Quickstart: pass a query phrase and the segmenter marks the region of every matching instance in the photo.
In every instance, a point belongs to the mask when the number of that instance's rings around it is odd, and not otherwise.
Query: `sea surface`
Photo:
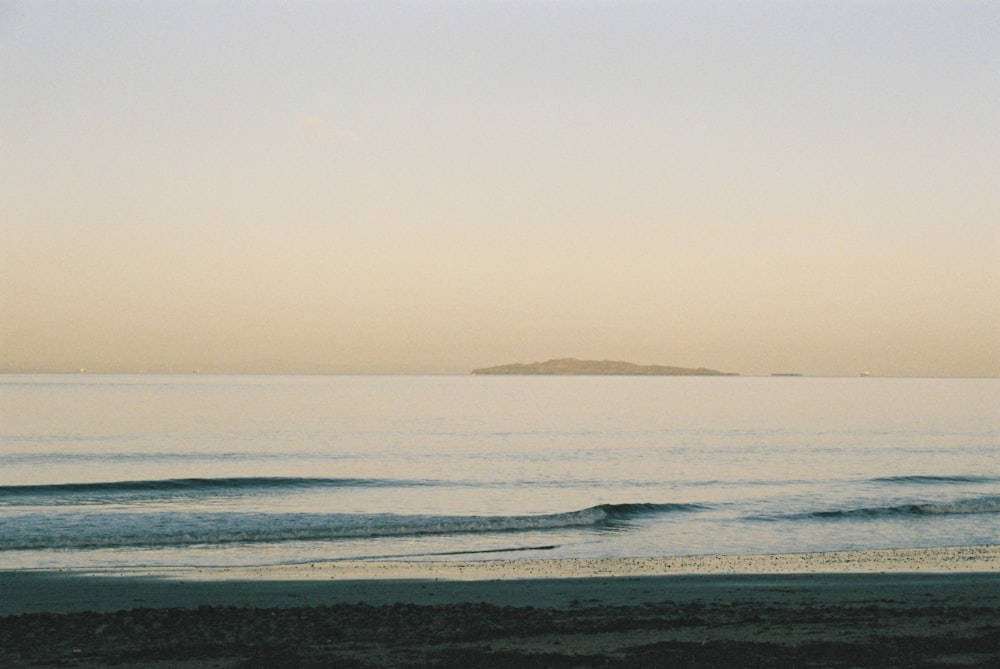
[[[0,375],[0,569],[162,565],[252,565],[383,558],[444,560],[745,554],[1000,543],[1000,379],[647,377],[101,375]]]

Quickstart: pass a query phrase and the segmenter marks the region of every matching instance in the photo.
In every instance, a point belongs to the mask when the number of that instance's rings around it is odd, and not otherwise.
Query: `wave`
[[[370,514],[163,513],[45,514],[25,514],[7,519],[4,533],[0,538],[0,551],[49,549],[158,548],[229,544],[253,544],[298,541],[324,541],[416,537],[433,535],[540,532],[571,529],[611,530],[624,528],[639,517],[704,509],[699,504],[604,504],[575,511],[550,514],[510,516],[453,516]]]
[[[946,502],[924,502],[877,506],[861,507],[846,509],[832,509],[785,515],[769,516],[752,516],[749,520],[828,520],[870,518],[938,516],[986,514],[1000,513],[1000,496],[991,495],[979,497],[962,499]]]
[[[61,504],[82,502],[81,498],[98,497],[102,500],[112,497],[140,494],[146,496],[175,496],[179,495],[234,494],[246,492],[284,491],[319,488],[374,487],[406,487],[440,484],[430,481],[350,478],[254,477],[228,477],[224,478],[186,478],[151,480],[0,486],[0,504],[9,503],[28,498],[37,503]]]
[[[704,510],[709,508],[705,505],[692,503],[625,503],[621,504],[602,504],[592,508],[601,510],[607,515],[609,520],[629,520],[646,516],[652,516],[666,513]]]
[[[899,476],[881,477],[872,479],[873,482],[880,483],[917,484],[950,484],[973,483],[993,483],[1000,482],[1000,477],[972,475],[946,476],[924,475],[911,475],[909,476]]]

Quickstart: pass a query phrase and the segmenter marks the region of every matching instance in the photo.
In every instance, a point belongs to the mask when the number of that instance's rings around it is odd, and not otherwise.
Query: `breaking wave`
[[[993,483],[1000,482],[1000,478],[988,476],[965,475],[961,476],[910,475],[908,476],[900,476],[880,477],[871,480],[874,482],[880,483],[917,484],[925,484],[929,485],[942,484],[985,483]]]
[[[1000,496],[990,495],[944,502],[930,502],[908,503],[892,505],[820,510],[787,515],[767,516],[755,516],[748,518],[752,520],[825,520],[902,517],[943,516],[955,515],[990,514],[1000,513]]]
[[[367,514],[168,513],[26,514],[7,519],[5,531],[0,537],[0,550],[144,548],[231,544],[253,544],[298,541],[327,541],[458,534],[538,532],[575,528],[601,530],[624,529],[632,520],[645,516],[698,510],[706,507],[694,504],[604,504],[575,511],[550,514],[506,516],[458,516]]]

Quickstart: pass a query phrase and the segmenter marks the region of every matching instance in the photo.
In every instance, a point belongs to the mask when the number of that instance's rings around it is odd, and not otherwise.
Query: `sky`
[[[563,357],[711,368],[744,374],[999,376],[1000,364],[1000,3],[953,1],[542,1],[426,2],[4,0],[0,5],[0,371],[465,372],[477,367]]]

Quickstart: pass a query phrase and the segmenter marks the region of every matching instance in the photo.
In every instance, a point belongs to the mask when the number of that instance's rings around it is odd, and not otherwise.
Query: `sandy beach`
[[[757,556],[587,560],[544,560],[461,562],[333,562],[246,568],[131,569],[78,572],[17,571],[0,573],[0,666],[172,666],[197,667],[304,666],[501,666],[520,667],[731,666],[996,667],[1000,654],[1000,546]]]

